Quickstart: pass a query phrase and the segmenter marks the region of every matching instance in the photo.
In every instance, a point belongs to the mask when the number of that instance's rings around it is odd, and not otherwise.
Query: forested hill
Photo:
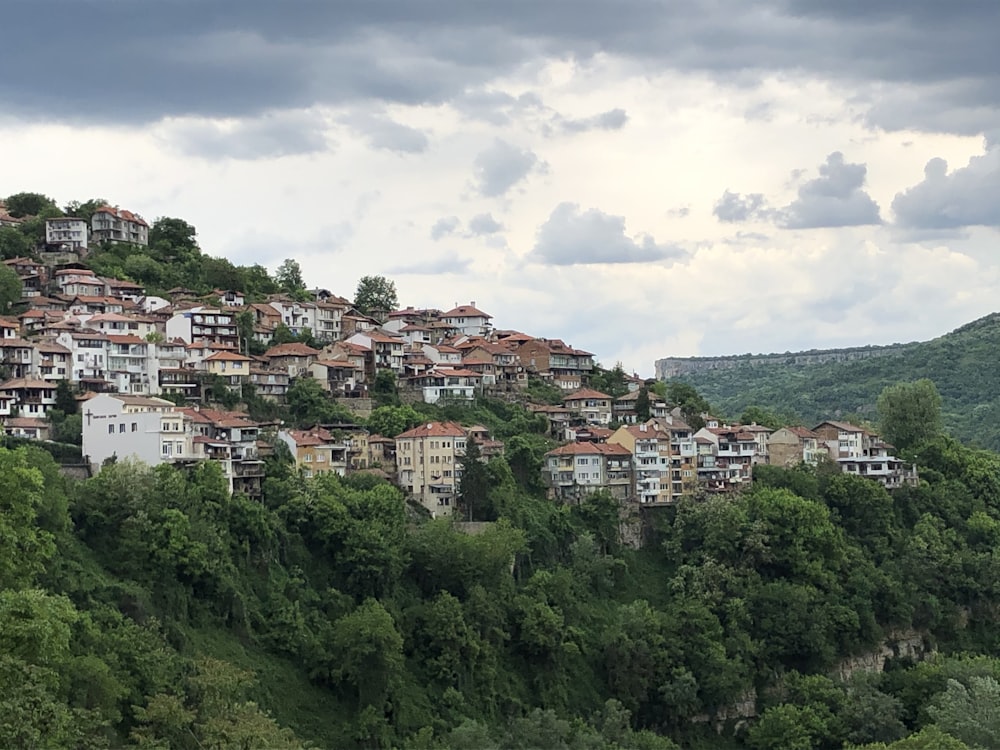
[[[873,419],[876,399],[885,386],[898,382],[928,378],[935,383],[943,398],[944,424],[955,437],[1000,450],[1000,368],[996,365],[1000,350],[1000,313],[993,313],[933,340],[902,346],[886,356],[850,361],[814,364],[799,364],[771,362],[764,366],[756,366],[749,362],[732,368],[700,372],[685,376],[683,380],[691,384],[724,416],[740,415],[747,406],[757,405],[797,419],[808,425],[832,417],[854,414]]]

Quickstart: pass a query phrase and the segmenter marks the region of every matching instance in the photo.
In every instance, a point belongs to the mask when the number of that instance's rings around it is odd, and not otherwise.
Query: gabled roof
[[[611,396],[589,388],[582,388],[563,398],[564,402],[591,399],[596,399],[611,400]]]
[[[429,422],[397,435],[396,440],[413,438],[436,437],[466,437],[465,430],[455,422]]]
[[[148,344],[145,340],[137,336],[130,334],[121,335],[109,334],[108,339],[111,343],[118,344]]]
[[[267,350],[263,356],[267,357],[300,356],[314,356],[320,354],[320,351],[300,342],[289,343],[277,345]]]
[[[557,448],[545,454],[547,456],[578,455],[594,455],[596,454],[608,456],[631,456],[631,452],[622,445],[609,443],[581,442],[575,442]]]
[[[442,314],[442,318],[467,317],[479,317],[491,320],[492,316],[478,309],[473,304],[457,306],[451,310]]]
[[[205,361],[234,361],[247,362],[252,361],[250,357],[231,351],[219,351],[205,358]]]
[[[12,379],[0,384],[0,390],[12,390],[25,389],[30,390],[55,389],[55,383],[36,379],[18,378]]]
[[[825,425],[830,425],[841,431],[855,433],[864,433],[865,429],[856,425],[852,425],[848,423],[830,420],[827,420],[820,423],[813,428],[814,431],[818,430]]]

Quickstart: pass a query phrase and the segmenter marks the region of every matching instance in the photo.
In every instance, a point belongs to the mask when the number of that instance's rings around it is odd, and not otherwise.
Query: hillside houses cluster
[[[566,397],[562,406],[528,407],[549,417],[551,433],[566,443],[544,455],[543,478],[552,498],[575,504],[598,489],[607,492],[620,501],[648,505],[675,503],[684,494],[699,491],[710,493],[732,492],[750,485],[755,464],[769,464],[787,468],[802,464],[816,466],[822,461],[830,461],[845,473],[861,476],[893,489],[918,482],[915,469],[893,455],[894,448],[865,427],[827,420],[811,429],[793,426],[773,430],[757,424],[727,424],[705,414],[705,427],[695,430],[682,419],[679,410],[659,401],[650,404],[650,417],[641,421],[635,408],[637,388],[618,398],[589,389],[583,389]]]

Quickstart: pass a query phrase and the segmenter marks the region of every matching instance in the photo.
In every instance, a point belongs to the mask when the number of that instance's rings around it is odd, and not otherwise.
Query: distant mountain
[[[994,313],[930,341],[888,346],[713,358],[664,359],[656,362],[657,377],[675,377],[694,386],[723,415],[736,417],[749,405],[757,405],[784,414],[794,414],[808,425],[832,417],[854,413],[875,420],[875,401],[885,385],[929,377],[942,394],[945,425],[955,437],[1000,451],[1000,313]]]

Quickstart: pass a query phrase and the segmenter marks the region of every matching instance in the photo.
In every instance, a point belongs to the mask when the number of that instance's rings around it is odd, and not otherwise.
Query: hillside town
[[[3,260],[21,282],[21,298],[0,324],[0,421],[7,436],[44,441],[52,440],[51,412],[68,385],[80,411],[84,462],[95,473],[107,462],[133,457],[149,464],[218,462],[232,492],[261,497],[266,457],[282,445],[306,478],[326,473],[379,472],[434,516],[450,514],[457,504],[466,451],[473,440],[483,461],[503,453],[504,445],[484,426],[430,420],[391,436],[371,432],[365,424],[373,409],[372,387],[387,372],[402,403],[471,404],[483,396],[519,404],[548,425],[547,435],[558,446],[544,454],[540,473],[552,499],[573,503],[596,491],[606,491],[622,503],[649,506],[675,503],[684,494],[732,492],[748,485],[758,464],[788,466],[826,462],[892,489],[916,482],[916,473],[893,454],[895,449],[866,428],[836,421],[772,429],[756,424],[733,424],[707,414],[688,415],[656,394],[654,381],[623,374],[624,393],[612,395],[593,387],[598,367],[593,354],[562,341],[502,328],[474,301],[442,307],[360,311],[349,299],[320,288],[299,296],[281,293],[251,300],[244,289],[217,288],[205,295],[180,287],[153,295],[135,281],[98,275],[86,262],[89,249],[107,243],[148,244],[149,224],[132,211],[100,205],[89,218],[59,217],[45,220],[45,239],[32,255]],[[353,418],[294,429],[282,419],[256,420],[238,406],[245,391],[281,406],[295,382],[308,378]],[[534,399],[532,384],[539,384],[558,398]],[[19,222],[0,205],[0,223],[13,227]],[[234,408],[221,408],[219,390],[233,394]]]

